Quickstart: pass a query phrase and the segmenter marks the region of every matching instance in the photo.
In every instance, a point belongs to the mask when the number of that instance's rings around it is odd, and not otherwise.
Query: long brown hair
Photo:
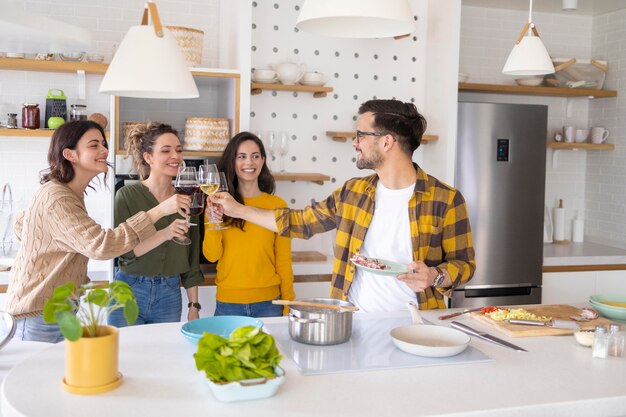
[[[141,180],[146,179],[150,174],[150,167],[143,157],[145,151],[152,155],[155,142],[162,134],[171,133],[178,137],[178,132],[170,125],[157,122],[148,122],[135,125],[130,131],[124,142],[128,150],[128,155],[133,158],[133,164],[139,175]]]
[[[236,174],[235,163],[238,149],[241,144],[246,141],[252,141],[257,144],[264,161],[261,171],[257,179],[260,190],[271,195],[275,192],[275,181],[267,165],[266,152],[262,141],[255,135],[249,132],[245,131],[234,136],[228,143],[217,165],[219,171],[224,172],[227,178],[230,193],[239,203],[244,204],[244,200],[238,189],[239,180]],[[246,220],[224,216],[224,219],[227,224],[231,224],[243,230]]]
[[[75,149],[80,139],[91,129],[97,129],[105,138],[105,133],[102,127],[98,123],[88,120],[67,122],[56,129],[52,136],[48,152],[48,161],[49,167],[41,172],[40,184],[44,184],[52,180],[55,180],[62,183],[69,183],[75,176],[75,171],[72,163],[63,156],[64,149]],[[107,174],[105,172],[105,183]]]

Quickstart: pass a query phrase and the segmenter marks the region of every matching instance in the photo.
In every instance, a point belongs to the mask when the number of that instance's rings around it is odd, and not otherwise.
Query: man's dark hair
[[[385,132],[393,135],[404,152],[411,156],[420,145],[422,136],[426,130],[427,124],[426,120],[418,111],[416,107],[413,103],[406,103],[396,100],[370,100],[363,103],[358,110],[359,115],[369,112],[374,113],[374,128],[382,132]]]

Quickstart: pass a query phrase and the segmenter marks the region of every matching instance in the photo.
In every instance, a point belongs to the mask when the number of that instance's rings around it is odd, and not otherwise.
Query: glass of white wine
[[[215,194],[219,190],[220,182],[219,172],[215,164],[206,164],[199,167],[199,175],[198,175],[200,190],[208,196]],[[207,223],[208,224],[220,223],[220,219],[216,219],[212,203],[208,202],[207,207],[207,213],[209,216]]]

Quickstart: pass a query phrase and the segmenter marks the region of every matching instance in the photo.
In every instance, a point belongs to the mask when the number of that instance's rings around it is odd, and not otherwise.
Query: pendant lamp
[[[84,52],[90,48],[91,36],[90,32],[84,29],[58,20],[17,9],[19,5],[0,0],[0,51],[19,53],[61,53]]]
[[[378,38],[404,36],[414,31],[415,27],[413,15],[407,0],[304,0],[296,25],[299,30],[327,36],[349,38]]]
[[[173,99],[195,98],[200,96],[191,72],[179,48],[173,35],[161,25],[156,5],[152,2],[148,2],[145,7],[141,25],[131,27],[120,44],[111,62],[100,86],[99,92],[124,97]],[[148,25],[148,12],[152,17],[153,26]]]
[[[540,37],[535,25],[532,21],[532,0],[530,0],[529,15],[528,23],[525,24],[503,68],[502,73],[509,75],[520,75],[525,76],[551,74],[555,72],[551,59]]]

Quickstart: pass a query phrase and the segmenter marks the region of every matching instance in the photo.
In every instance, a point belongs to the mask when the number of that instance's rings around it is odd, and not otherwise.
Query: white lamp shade
[[[407,0],[305,0],[295,26],[300,30],[327,36],[350,38],[380,38],[404,35],[411,33],[415,30],[415,25],[413,15]]]
[[[20,53],[60,53],[83,52],[88,51],[91,43],[91,36],[90,32],[82,28],[51,18],[19,10],[17,5],[0,0],[0,51]]]
[[[196,84],[183,56],[178,47],[175,38],[167,29],[163,28],[164,37],[157,37],[153,26],[147,25],[130,27],[111,62],[100,86],[99,92],[125,97],[174,99],[193,98],[200,97]]]
[[[501,73],[509,75],[520,75],[525,76],[550,74],[555,72],[551,59],[540,37],[536,36],[524,36],[519,44],[514,45]]]

